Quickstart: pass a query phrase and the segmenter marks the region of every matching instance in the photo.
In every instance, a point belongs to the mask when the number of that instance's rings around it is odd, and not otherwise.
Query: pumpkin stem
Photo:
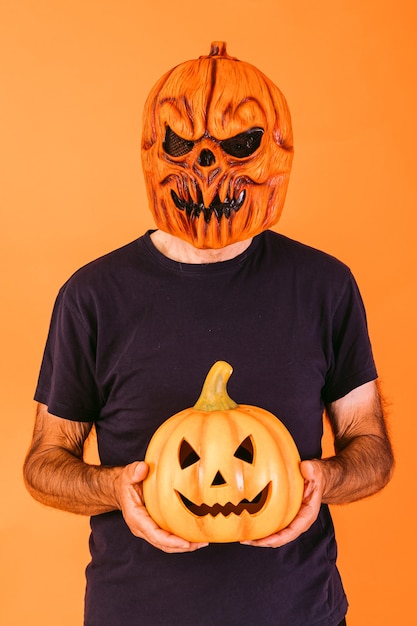
[[[227,410],[235,408],[238,406],[230,397],[227,392],[227,384],[233,370],[231,365],[224,361],[217,361],[211,368],[207,375],[199,398],[194,406],[195,409],[201,411]]]
[[[226,42],[216,41],[211,43],[211,47],[210,51],[209,56],[224,56],[228,57],[229,56],[226,50]]]

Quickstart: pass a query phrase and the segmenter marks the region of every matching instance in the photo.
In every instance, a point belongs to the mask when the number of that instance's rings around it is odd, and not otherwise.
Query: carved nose
[[[207,149],[203,149],[200,154],[198,158],[198,164],[203,167],[206,167],[212,165],[215,161],[215,156],[211,150]]]
[[[226,482],[219,470],[216,474],[216,475],[214,478],[211,486],[216,486],[226,484]]]

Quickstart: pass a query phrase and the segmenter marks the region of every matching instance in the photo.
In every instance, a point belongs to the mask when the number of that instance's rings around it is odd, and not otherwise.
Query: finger
[[[310,528],[310,527],[315,520],[315,518],[299,516],[288,526],[284,529],[267,537],[257,540],[242,542],[245,545],[249,545],[259,547],[270,547],[274,548],[282,546],[293,541],[303,533]]]
[[[130,476],[131,480],[136,483],[141,482],[146,478],[149,469],[147,464],[143,461],[140,461],[135,464],[132,464]]]
[[[321,494],[319,489],[315,486],[314,482],[306,480],[304,495],[302,504],[298,513],[292,522],[285,528],[280,531],[269,536],[255,541],[241,542],[246,545],[250,545],[260,547],[279,547],[288,543],[294,540],[310,528],[317,518],[320,509],[321,501]],[[305,468],[307,474],[310,470],[314,472],[314,466],[311,468]]]
[[[178,552],[193,551],[208,545],[208,543],[198,542],[190,542],[167,531],[159,527],[149,515],[146,508],[141,502],[137,502],[135,506],[134,515],[126,514],[127,521],[131,531],[134,535],[147,541],[157,548],[169,552]]]
[[[160,528],[155,525],[153,528],[143,529],[144,539],[156,547],[166,552],[190,552],[208,546],[208,543],[198,542],[190,542],[186,540]]]
[[[133,534],[137,537],[144,539],[155,547],[166,552],[183,552],[194,551],[208,545],[208,543],[191,542],[168,532],[157,525],[149,515],[143,502],[142,493],[142,483],[148,473],[148,465],[141,460],[126,467],[126,477],[129,485],[128,490],[130,495],[129,500],[125,500],[125,505],[129,505],[123,508],[123,513],[125,520]]]
[[[190,542],[157,527],[150,535],[144,538],[154,546],[166,552],[174,553],[185,552],[191,552],[208,546],[208,543],[196,542]]]
[[[314,462],[307,460],[306,461],[302,461],[300,464],[300,471],[304,479],[309,482],[314,480],[317,479],[317,466]]]

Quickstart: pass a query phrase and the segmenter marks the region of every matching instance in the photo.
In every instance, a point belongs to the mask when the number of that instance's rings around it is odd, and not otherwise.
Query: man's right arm
[[[89,515],[96,515],[120,509],[133,535],[144,539],[156,547],[167,552],[177,552],[192,551],[204,545],[191,543],[173,535],[158,527],[149,516],[143,503],[142,490],[142,481],[146,477],[148,469],[146,463],[138,461],[122,467],[109,467],[86,464],[83,460],[84,445],[93,423],[77,422],[63,419],[50,414],[46,405],[39,404],[36,419],[32,443],[24,464],[24,476],[27,489],[34,498],[43,504],[74,513]]]

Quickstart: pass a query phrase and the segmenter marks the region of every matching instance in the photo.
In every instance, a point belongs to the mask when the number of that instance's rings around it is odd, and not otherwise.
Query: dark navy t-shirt
[[[95,422],[101,463],[116,466],[142,459],[154,430],[169,416],[196,403],[207,372],[216,360],[226,360],[235,370],[228,385],[229,394],[237,403],[261,406],[278,416],[292,433],[303,459],[321,457],[322,417],[324,406],[376,377],[363,304],[355,282],[348,268],[333,257],[269,231],[257,236],[245,252],[231,260],[210,264],[183,264],[166,258],[153,247],[149,234],[83,267],[62,287],[56,303],[35,399],[48,405],[50,413],[66,419]],[[311,529],[291,544],[278,549],[264,549],[234,544],[215,544],[191,554],[164,554],[131,534],[119,511],[93,517],[90,545],[92,560],[87,569],[86,626],[165,626],[173,624],[208,626],[333,626],[342,620],[348,606],[336,566],[336,541],[328,508],[323,506],[319,518]]]

